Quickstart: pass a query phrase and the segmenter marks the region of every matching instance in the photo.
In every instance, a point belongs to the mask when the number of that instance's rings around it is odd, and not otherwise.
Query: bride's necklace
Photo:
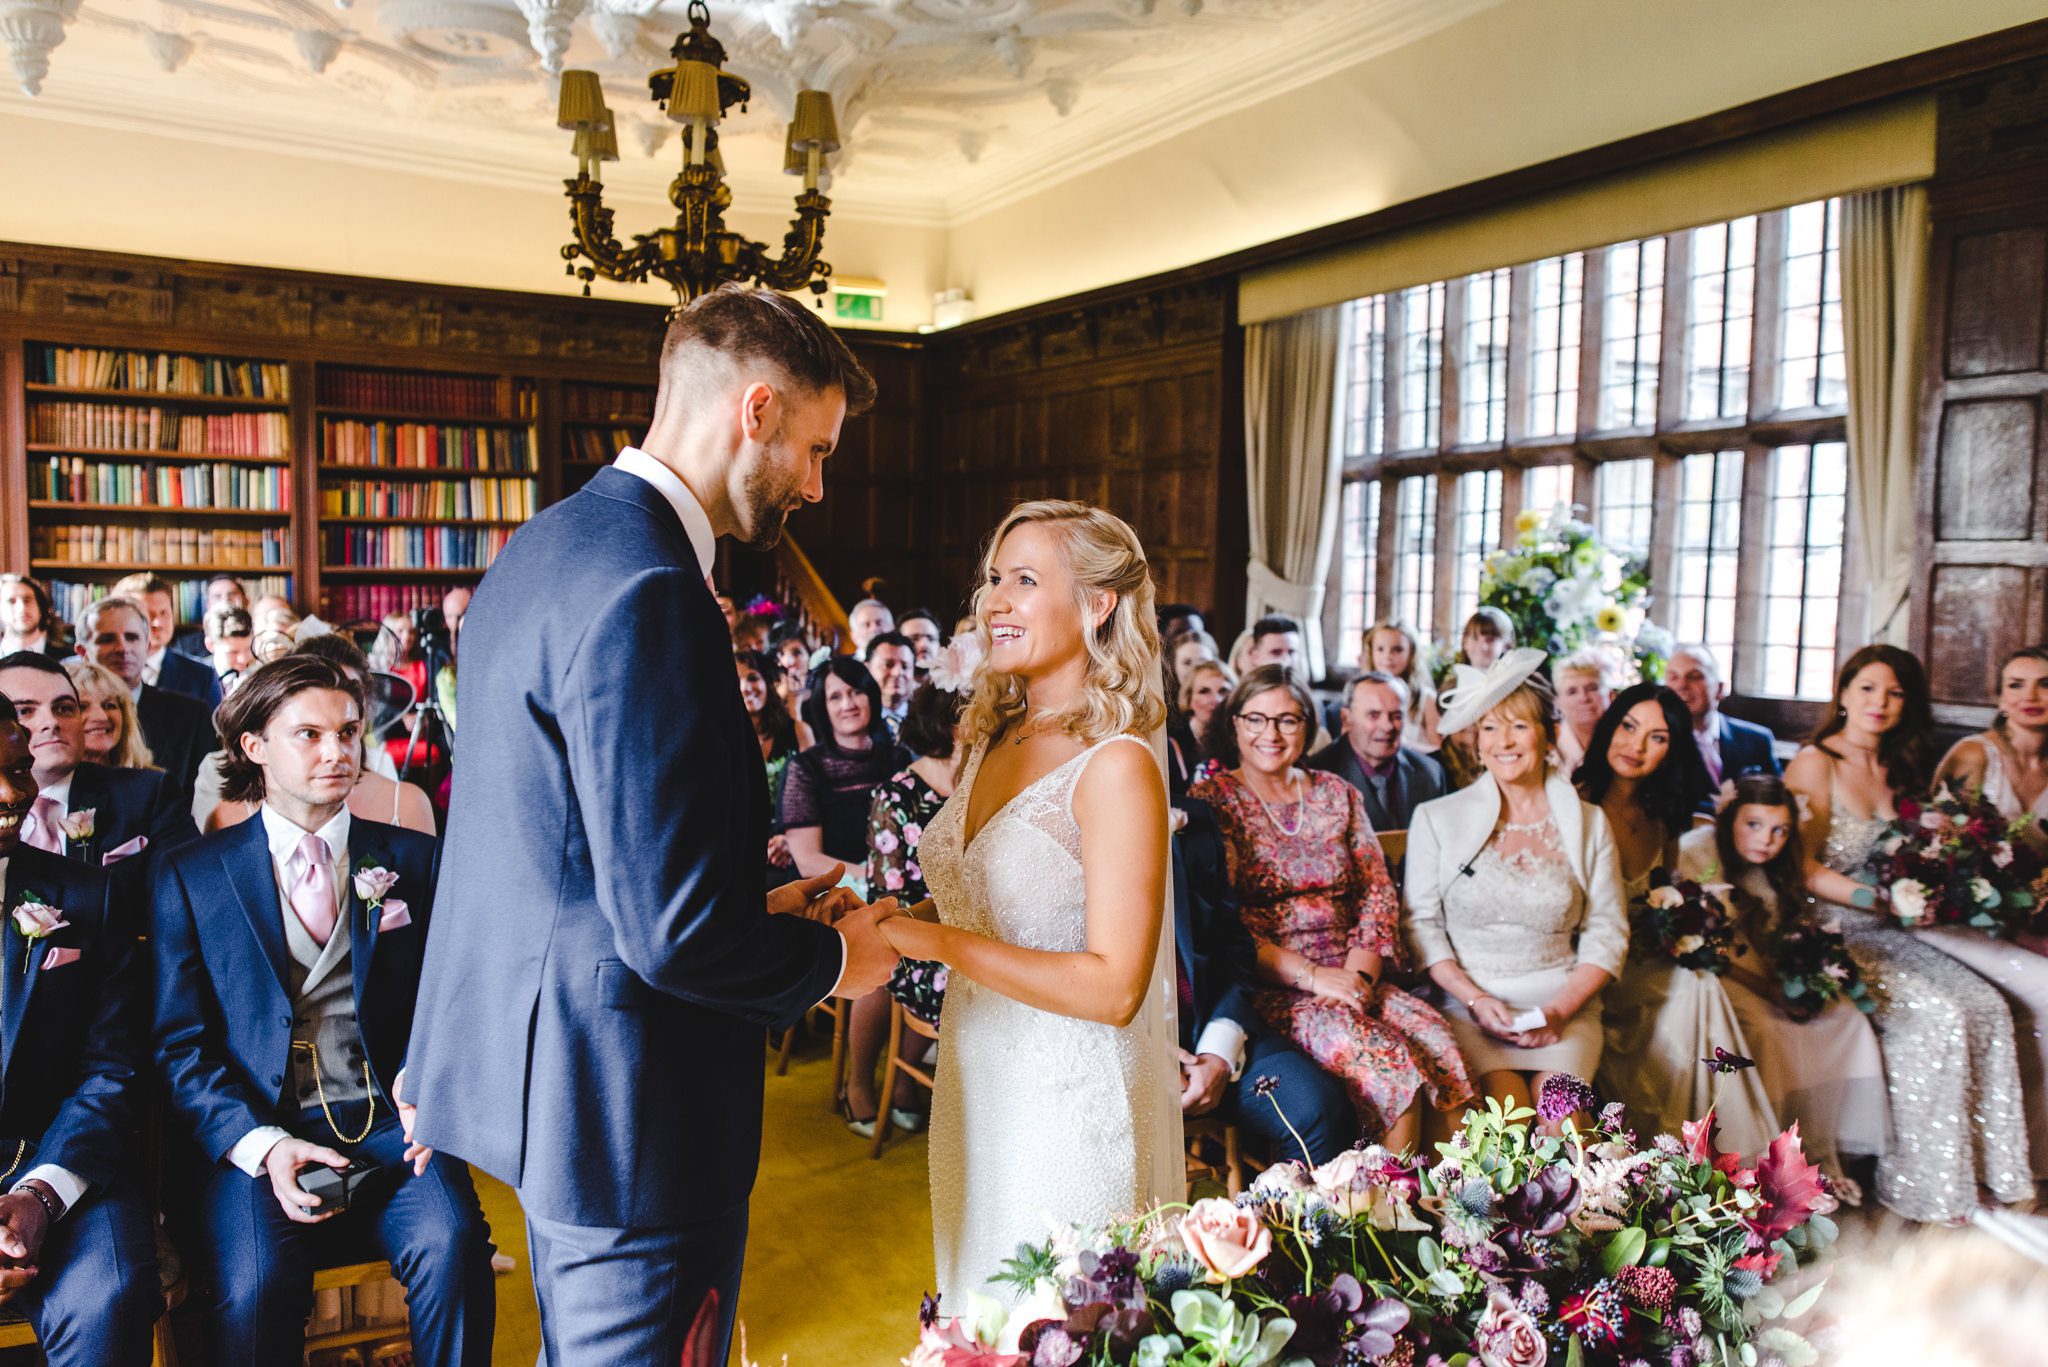
[[[1253,787],[1252,790],[1271,824],[1284,835],[1291,838],[1298,835],[1306,816],[1305,806],[1301,798],[1301,778],[1298,772],[1292,781],[1291,787],[1295,795],[1290,805],[1295,807],[1295,821],[1291,827],[1281,821],[1275,813],[1272,805]]]
[[[1017,731],[1010,742],[1014,745],[1020,745],[1035,732],[1027,733],[1027,729],[1042,716],[1047,714],[1051,709],[1034,709],[1028,709],[1025,719],[1018,724]]]

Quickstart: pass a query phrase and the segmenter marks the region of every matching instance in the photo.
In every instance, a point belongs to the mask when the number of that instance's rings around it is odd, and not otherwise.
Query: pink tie
[[[324,947],[333,932],[336,921],[336,908],[327,844],[316,835],[306,834],[297,852],[305,866],[289,892],[292,909],[313,939]]]
[[[62,837],[59,825],[59,809],[55,800],[39,795],[33,805],[29,829],[22,838],[29,846],[55,854],[62,854]]]

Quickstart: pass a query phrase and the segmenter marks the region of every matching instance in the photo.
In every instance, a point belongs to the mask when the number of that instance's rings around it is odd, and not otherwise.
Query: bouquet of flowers
[[[1727,973],[1733,958],[1748,952],[1737,936],[1728,884],[1703,884],[1676,876],[1672,871],[1660,867],[1652,872],[1649,892],[1631,907],[1631,949],[1643,958],[1663,958],[1680,967],[1721,975]]]
[[[1867,1014],[1877,1007],[1848,951],[1839,926],[1795,918],[1777,929],[1771,936],[1768,954],[1779,982],[1784,1009],[1796,1020],[1811,1020],[1837,999],[1847,999]]]
[[[1970,927],[2003,939],[2035,928],[2041,905],[2036,886],[2045,871],[2042,856],[2029,836],[2033,818],[2007,819],[1979,794],[1961,797],[1945,786],[1927,802],[1899,801],[1899,813],[1875,860],[1878,883],[1887,889],[1893,914],[1907,928],[1941,925]]]
[[[1481,569],[1479,602],[1505,611],[1515,627],[1517,641],[1561,657],[1595,641],[1616,642],[1633,656],[1642,679],[1660,680],[1673,643],[1668,633],[1643,621],[1651,590],[1646,562],[1612,553],[1599,542],[1591,526],[1570,516],[1573,509],[1561,503],[1548,514],[1526,509],[1517,519],[1518,538],[1513,548],[1488,554]]]
[[[921,1339],[905,1367],[1367,1367],[1467,1364],[1507,1367],[1813,1363],[1813,1348],[1789,1325],[1814,1307],[1819,1285],[1789,1299],[1777,1283],[1832,1242],[1834,1199],[1820,1171],[1804,1159],[1796,1126],[1780,1135],[1752,1169],[1713,1147],[1711,1115],[1639,1147],[1615,1104],[1584,1132],[1569,1117],[1598,1109],[1585,1083],[1563,1074],[1546,1081],[1535,1111],[1490,1101],[1425,1163],[1373,1146],[1345,1151],[1320,1167],[1278,1163],[1240,1198],[1161,1208],[1125,1222],[1022,1248],[998,1279],[1020,1301],[1013,1310],[984,1296],[949,1318],[927,1297],[921,1315]],[[1539,1115],[1563,1126],[1561,1135],[1541,1135],[1528,1123]],[[1719,1071],[1750,1065],[1723,1050],[1709,1066]]]

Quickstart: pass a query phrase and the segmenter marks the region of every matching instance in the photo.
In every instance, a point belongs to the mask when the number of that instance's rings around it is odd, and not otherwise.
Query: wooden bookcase
[[[562,387],[562,413],[561,494],[573,492],[620,450],[643,440],[651,419],[655,388],[650,385],[629,385],[565,382]]]

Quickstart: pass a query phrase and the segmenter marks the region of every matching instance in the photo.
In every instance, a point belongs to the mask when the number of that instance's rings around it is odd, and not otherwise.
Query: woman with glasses
[[[1334,774],[1304,770],[1299,763],[1314,730],[1314,701],[1308,691],[1282,666],[1263,666],[1250,672],[1225,702],[1215,738],[1230,766],[1191,790],[1215,809],[1244,922],[1258,943],[1259,973],[1269,985],[1254,1001],[1262,1019],[1345,1083],[1366,1136],[1396,1150],[1414,1147],[1419,1135],[1420,1100],[1446,1111],[1464,1105],[1474,1090],[1445,1019],[1426,1004],[1383,980],[1397,957],[1398,900],[1358,790]]]

